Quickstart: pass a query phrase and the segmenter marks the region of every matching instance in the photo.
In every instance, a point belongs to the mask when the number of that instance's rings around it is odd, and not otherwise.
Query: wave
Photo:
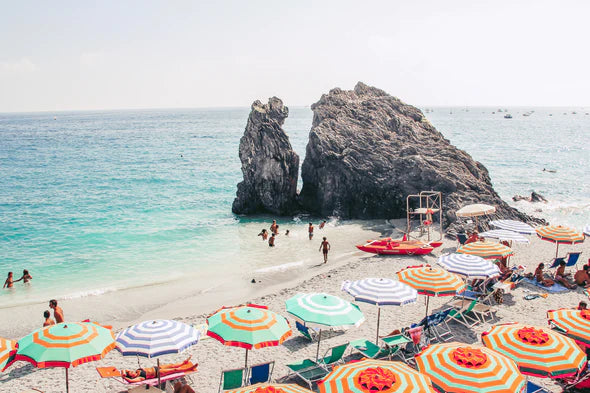
[[[301,261],[292,262],[274,266],[259,269],[255,270],[255,273],[262,273],[279,272],[288,270],[296,268],[304,265],[305,260],[301,260]]]

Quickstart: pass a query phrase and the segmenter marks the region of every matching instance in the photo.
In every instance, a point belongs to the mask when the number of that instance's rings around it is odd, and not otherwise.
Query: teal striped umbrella
[[[111,350],[115,347],[114,335],[111,330],[92,322],[87,323],[81,322],[61,323],[39,329],[19,340],[15,360],[22,360],[31,363],[37,368],[58,367],[64,367],[66,371],[66,391],[69,392],[68,373],[68,368],[77,366],[84,363],[101,359]]]
[[[411,368],[404,363],[370,359],[366,359],[358,362],[353,362],[335,367],[332,372],[321,381],[318,385],[319,393],[394,393],[435,393],[430,380],[427,376]]]
[[[358,306],[350,302],[335,296],[323,293],[314,293],[310,294],[300,293],[286,301],[286,311],[296,319],[306,325],[320,328],[316,358],[319,358],[319,350],[321,338],[321,329],[326,327],[335,328],[345,328],[353,326],[357,327],[364,322],[365,318]]]
[[[477,345],[469,345],[462,343],[455,342],[430,345],[415,358],[418,370],[430,377],[435,388],[440,392],[483,393],[509,393],[522,392],[526,385],[525,377],[520,373],[515,361],[491,349]]]
[[[230,307],[222,308],[212,315],[207,320],[208,328],[207,335],[216,339],[225,345],[238,347],[246,349],[246,365],[247,367],[248,350],[281,345],[292,333],[289,323],[285,318],[278,314],[271,311],[265,306],[250,304],[246,306]]]
[[[16,348],[17,342],[15,341],[3,338],[0,338],[0,370],[4,370],[6,368],[13,362],[15,353],[16,353]]]
[[[298,385],[292,384],[278,384],[262,383],[240,388],[226,393],[313,393],[312,391],[304,388]]]

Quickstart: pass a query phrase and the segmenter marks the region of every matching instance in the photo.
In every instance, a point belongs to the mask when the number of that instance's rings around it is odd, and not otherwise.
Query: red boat
[[[406,240],[402,239],[382,238],[384,239],[373,240],[369,240],[367,244],[355,246],[360,250],[366,252],[383,255],[425,255],[430,253],[437,247],[441,246],[443,242],[431,242],[427,243],[417,240]]]

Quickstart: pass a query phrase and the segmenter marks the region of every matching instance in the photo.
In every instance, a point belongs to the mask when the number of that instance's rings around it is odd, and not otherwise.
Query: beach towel
[[[541,288],[546,291],[552,293],[561,293],[566,292],[569,290],[567,288],[557,283],[554,283],[554,285],[550,287],[547,287],[538,282],[534,279],[526,278],[525,277],[523,281],[527,283],[538,287]]]

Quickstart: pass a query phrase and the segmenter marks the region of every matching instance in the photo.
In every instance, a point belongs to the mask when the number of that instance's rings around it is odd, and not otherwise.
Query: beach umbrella
[[[514,360],[523,374],[539,377],[561,378],[574,375],[586,366],[586,354],[579,347],[574,340],[563,335],[545,328],[528,326],[520,324],[504,324],[495,326],[488,332],[482,333],[482,341],[484,345]]]
[[[18,341],[18,347],[15,359],[29,362],[38,368],[59,367],[64,367],[66,375],[66,392],[69,392],[68,369],[87,362],[99,360],[115,347],[114,337],[112,331],[95,323],[73,322],[54,324],[37,330]]]
[[[585,226],[583,232],[586,236],[590,236],[590,225],[586,225],[588,226]]]
[[[396,273],[398,280],[416,289],[419,294],[426,295],[426,317],[428,314],[429,298],[439,296],[453,296],[466,290],[465,284],[461,277],[446,270],[428,265],[421,265],[419,266],[410,266]]]
[[[356,302],[363,302],[375,305],[378,307],[376,344],[378,342],[379,334],[380,312],[382,306],[402,306],[417,301],[417,292],[414,288],[395,280],[383,278],[368,278],[363,280],[351,281],[344,281],[342,285],[342,289],[354,297]]]
[[[509,256],[513,255],[512,249],[499,243],[480,241],[474,242],[462,245],[456,252],[460,254],[468,254],[477,256],[481,257],[485,259],[498,259]]]
[[[0,371],[6,369],[14,360],[14,356],[16,352],[17,341],[6,339],[0,337]]]
[[[309,326],[319,328],[318,344],[316,354],[316,359],[319,358],[319,351],[321,339],[322,328],[344,329],[352,326],[357,327],[364,322],[365,318],[359,308],[354,304],[338,297],[323,293],[299,293],[286,301],[286,311],[297,320]]]
[[[319,393],[369,393],[373,392],[394,393],[422,393],[435,392],[429,377],[413,369],[407,365],[401,362],[366,359],[358,362],[353,362],[337,366],[318,384]]]
[[[291,328],[288,322],[285,318],[278,314],[269,310],[266,306],[251,304],[243,306],[231,307],[226,307],[222,308],[207,318],[208,329],[207,335],[214,338],[226,346],[232,346],[246,349],[245,364],[247,368],[248,354],[249,350],[281,345],[292,333]]]
[[[547,315],[549,323],[557,327],[558,331],[562,331],[569,337],[586,347],[590,347],[590,310],[558,309],[560,310],[552,310],[548,311]]]
[[[459,217],[475,217],[492,214],[496,211],[496,208],[493,206],[485,204],[471,204],[463,207],[456,211],[456,215]]]
[[[500,240],[512,241],[518,243],[524,243],[528,244],[530,242],[528,238],[519,233],[508,230],[502,229],[497,229],[495,230],[491,230],[479,233],[480,237],[497,239]]]
[[[455,342],[430,345],[415,357],[417,369],[430,377],[433,385],[439,392],[459,393],[510,393],[523,392],[526,386],[526,379],[520,372],[516,363],[511,359],[501,354],[483,346]]]
[[[116,337],[116,347],[123,356],[138,356],[152,358],[167,354],[179,353],[198,342],[200,337],[200,332],[191,326],[184,323],[172,320],[149,320],[129,327],[120,332]],[[159,358],[157,364],[159,368]]]
[[[257,384],[233,390],[228,391],[225,393],[313,393],[312,391],[298,385],[294,384],[280,384],[260,383]]]
[[[492,226],[502,229],[523,234],[530,235],[535,233],[535,229],[530,225],[520,221],[512,220],[493,220],[488,223]]]
[[[567,227],[558,225],[550,225],[548,226],[543,226],[536,229],[537,234],[541,239],[555,243],[556,243],[556,259],[558,255],[559,244],[575,244],[580,243],[584,241],[584,237],[583,233],[579,232],[572,228]]]
[[[500,272],[499,268],[494,264],[480,257],[468,254],[445,254],[438,258],[437,263],[450,272],[464,276],[470,279],[486,279],[499,276]]]

